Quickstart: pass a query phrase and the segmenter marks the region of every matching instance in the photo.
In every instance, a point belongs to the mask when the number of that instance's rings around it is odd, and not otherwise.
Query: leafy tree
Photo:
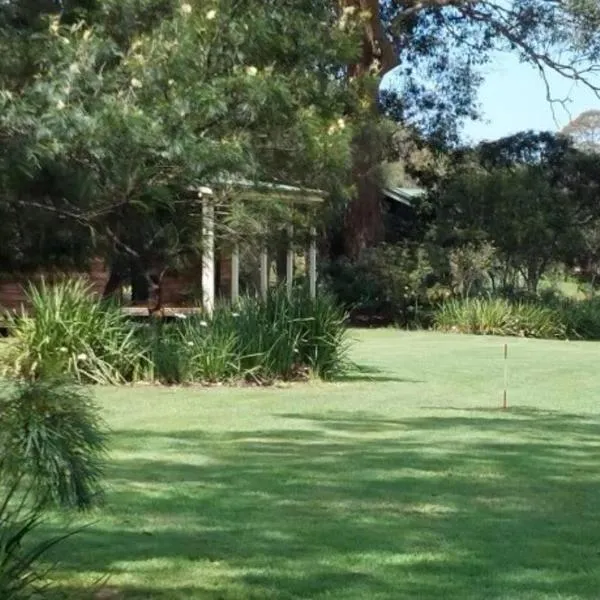
[[[548,78],[551,70],[598,93],[597,73],[600,55],[600,10],[597,3],[575,0],[560,2],[549,0],[512,0],[505,2],[490,0],[427,0],[423,1],[385,0],[340,0],[343,9],[352,11],[353,18],[363,17],[361,21],[363,40],[361,57],[347,69],[349,77],[366,79],[370,84],[362,86],[365,103],[371,106],[373,121],[380,109],[377,87],[382,76],[393,71],[396,80],[395,91],[384,99],[384,112],[391,114],[403,124],[415,126],[420,133],[437,145],[455,144],[460,122],[477,114],[476,92],[481,81],[481,68],[496,51],[511,51],[538,70],[546,85],[549,100],[554,100]],[[372,152],[361,150],[371,142],[359,135],[356,139],[355,164],[356,194],[348,209],[344,244],[348,253],[356,256],[363,246],[377,242],[382,233],[379,198],[371,186],[360,183],[371,170],[364,163],[363,156],[374,156]]]
[[[435,235],[442,245],[462,247],[466,244],[492,243],[501,259],[500,285],[508,286],[515,271],[522,276],[530,292],[536,292],[541,277],[553,262],[575,260],[591,242],[588,229],[598,222],[599,212],[596,199],[600,182],[599,163],[573,149],[565,139],[547,134],[522,133],[490,143],[480,145],[475,151],[459,154],[458,164],[439,183],[434,202],[436,217]]]
[[[3,86],[0,134],[6,142],[0,160],[4,201],[0,204],[11,238],[10,256],[46,255],[33,235],[20,236],[35,218],[50,231],[75,236],[79,246],[65,244],[60,248],[67,259],[99,252],[113,262],[115,273],[131,267],[148,279],[151,270],[176,265],[196,254],[201,244],[201,198],[186,190],[208,185],[223,188],[222,182],[239,178],[280,180],[305,186],[335,189],[344,178],[350,133],[342,114],[355,95],[337,74],[356,52],[351,33],[332,31],[330,3],[323,1],[277,3],[225,0],[212,4],[150,0],[137,3],[69,3],[60,14],[45,15],[20,1],[5,6],[6,33],[0,40],[1,50],[16,60],[1,70]],[[230,212],[230,190],[222,189],[222,210]],[[16,269],[22,263],[6,259],[4,269]],[[15,227],[16,215],[25,213],[23,227]]]
[[[584,112],[570,122],[562,131],[563,135],[569,137],[578,148],[584,151],[600,153],[600,110],[590,110]]]

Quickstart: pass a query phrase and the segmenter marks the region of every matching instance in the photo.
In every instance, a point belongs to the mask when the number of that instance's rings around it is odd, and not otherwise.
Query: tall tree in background
[[[434,239],[443,246],[458,248],[485,243],[491,244],[497,250],[499,285],[506,287],[515,273],[522,277],[531,293],[535,293],[541,278],[552,263],[570,264],[583,261],[585,267],[595,262],[600,249],[597,245],[600,208],[597,200],[600,189],[600,161],[596,155],[590,155],[577,150],[563,137],[545,133],[524,132],[489,143],[483,143],[473,150],[457,153],[457,162],[438,183],[433,198],[435,213]]]
[[[394,70],[396,79],[397,117],[406,125],[415,125],[420,134],[438,144],[452,142],[456,137],[457,123],[477,113],[476,92],[481,79],[481,66],[487,62],[495,51],[511,51],[538,70],[546,86],[548,101],[554,100],[547,73],[553,71],[598,93],[600,86],[600,9],[599,3],[576,0],[511,0],[507,3],[484,0],[339,0],[344,23],[359,18],[363,33],[361,58],[348,69],[349,78],[364,78],[369,84],[358,85],[371,109],[371,119],[366,130],[372,132],[379,101],[378,84],[383,76]],[[378,160],[376,136],[365,134],[364,129],[356,136],[354,156],[356,192],[346,214],[345,243],[347,253],[355,257],[362,248],[380,240],[382,231],[382,216],[372,180],[368,183],[374,167],[372,161]]]
[[[570,122],[562,131],[563,135],[569,137],[577,147],[583,151],[590,152],[600,153],[600,110],[590,110],[584,112]]]

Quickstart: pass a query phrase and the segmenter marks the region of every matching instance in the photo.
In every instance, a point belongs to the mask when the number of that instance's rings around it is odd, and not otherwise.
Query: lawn
[[[503,380],[502,339],[385,330],[352,333],[357,339],[352,356],[360,368],[343,382],[262,389],[162,389],[151,387],[100,389],[97,395],[112,431],[107,506],[89,517],[93,525],[69,540],[55,556],[61,561],[61,584],[67,598],[80,598],[82,584],[109,574],[111,590],[125,600],[257,600],[536,599],[598,599],[600,591],[600,344],[509,340],[509,411],[500,411]]]

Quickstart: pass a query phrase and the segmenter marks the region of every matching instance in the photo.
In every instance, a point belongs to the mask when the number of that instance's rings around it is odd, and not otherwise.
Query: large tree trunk
[[[354,143],[354,158],[353,173],[355,185],[355,195],[348,207],[344,225],[344,245],[346,254],[352,258],[356,258],[362,249],[384,240],[384,228],[378,183],[371,175],[380,160],[376,139],[367,131],[370,125],[367,121],[364,131],[359,132]],[[357,12],[370,13],[370,18],[364,22],[364,30],[360,62],[349,66],[348,77],[363,77],[369,74],[377,73],[379,83],[381,77],[397,65],[397,58],[393,47],[387,37],[381,20],[379,0],[341,0],[341,7],[354,7]],[[373,120],[378,119],[378,85],[364,91],[371,106]]]

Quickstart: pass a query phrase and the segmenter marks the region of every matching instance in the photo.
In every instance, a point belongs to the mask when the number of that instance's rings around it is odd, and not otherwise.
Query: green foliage
[[[79,383],[115,384],[143,380],[159,381],[166,384],[199,382],[211,383],[235,380],[251,380],[259,382],[305,377],[309,372],[326,380],[344,368],[346,345],[344,312],[325,294],[311,300],[303,289],[296,290],[290,300],[283,289],[271,293],[265,303],[253,297],[242,298],[234,313],[228,305],[219,306],[211,317],[193,317],[174,323],[151,322],[145,325],[138,325],[124,317],[118,306],[95,299],[82,281],[64,281],[54,286],[44,284],[30,290],[31,314],[12,318],[10,327],[14,337],[2,359],[8,373],[29,381],[42,381],[65,373]]]
[[[12,376],[29,378],[54,377],[64,373],[72,376],[80,383],[116,384],[136,379],[145,365],[143,350],[131,324],[122,314],[119,307],[110,303],[99,302],[84,281],[68,279],[53,286],[43,281],[39,286],[30,286],[26,297],[32,308],[30,313],[9,317],[9,327],[14,338],[8,353],[8,371]]]
[[[289,380],[306,377],[310,373],[325,379],[332,377],[344,368],[347,345],[345,334],[344,313],[326,296],[311,300],[299,290],[292,300],[288,299],[284,289],[271,293],[265,302],[249,297],[242,298],[234,311],[228,305],[218,306],[211,317],[193,316],[175,324],[156,324],[144,334],[148,337],[153,378],[164,383],[211,383],[233,381],[250,381],[258,383],[267,383],[277,379]]]
[[[95,405],[85,391],[68,383],[50,379],[17,383],[0,396],[0,411],[2,418],[0,433],[0,449],[3,459],[2,477],[17,481],[25,474],[31,492],[41,505],[47,501],[66,507],[86,509],[97,503],[101,496],[101,481],[105,443],[102,424]]]
[[[31,538],[35,536],[43,518],[43,507],[34,500],[30,490],[20,477],[6,479],[4,475],[4,461],[0,466],[0,597],[4,600],[31,600],[45,597],[44,592],[47,588],[48,569],[41,566],[40,562],[49,550],[72,534],[53,537],[42,541],[30,542]]]
[[[167,384],[191,383],[195,382],[208,383],[227,382],[240,376],[240,362],[236,358],[236,342],[237,338],[229,312],[230,308],[219,308],[208,322],[202,317],[192,316],[177,324],[169,324],[157,323],[142,331],[148,342],[149,362],[152,366],[149,375],[151,379]]]
[[[442,304],[434,315],[434,325],[437,330],[463,333],[541,338],[562,338],[566,337],[567,330],[558,311],[530,303],[512,303],[507,300],[494,298],[469,298],[462,300],[450,300]]]
[[[405,243],[401,244],[384,244],[364,251],[358,260],[353,262],[346,259],[342,259],[326,267],[324,275],[329,288],[339,302],[357,314],[367,313],[387,316],[395,321],[404,325],[426,325],[430,319],[428,314],[432,299],[436,292],[437,251],[431,246],[422,244]]]
[[[556,304],[556,308],[560,313],[570,337],[578,338],[586,340],[600,340],[600,298],[594,298],[582,300],[562,298]]]
[[[358,35],[329,29],[334,15],[328,0],[279,4],[276,9],[262,2],[179,2],[144,0],[138,2],[68,3],[60,13],[40,5],[36,21],[6,22],[0,42],[0,52],[12,59],[0,67],[0,135],[4,143],[0,158],[0,233],[4,242],[0,259],[8,270],[64,259],[89,258],[94,254],[136,261],[143,272],[150,265],[175,266],[197,253],[202,241],[198,195],[184,192],[194,185],[224,186],[222,182],[238,178],[280,180],[311,187],[335,188],[347,175],[351,122],[339,124],[354,94],[339,73],[356,52]],[[218,200],[224,213],[236,199],[223,188]]]
[[[265,301],[247,297],[241,299],[234,312],[229,306],[217,307],[212,317],[192,317],[175,324],[155,325],[154,330],[148,332],[151,342],[150,362],[153,366],[153,378],[165,383],[211,383],[233,381],[268,383],[278,379],[292,380],[313,375],[329,380],[346,367],[347,344],[344,313],[326,294],[312,300],[299,289],[289,300],[283,288],[271,293]]]
[[[306,291],[297,289],[290,300],[282,287],[271,293],[265,303],[246,298],[240,305],[234,322],[238,335],[238,352],[241,359],[242,371],[251,377],[260,380],[270,380],[281,377],[288,379],[305,376],[309,372],[326,380],[339,373],[345,366],[347,347],[344,311],[339,308],[331,297],[323,294],[312,300]]]
[[[553,264],[594,261],[597,253],[598,205],[596,201],[600,163],[597,157],[583,155],[558,135],[524,132],[495,142],[485,143],[471,151],[457,153],[455,162],[437,185],[433,198],[435,221],[430,237],[445,247],[492,246],[496,249],[493,269],[488,267],[488,275],[495,289],[508,288],[516,278],[524,279],[529,293],[535,294],[541,279]]]
[[[494,261],[496,250],[490,243],[474,244],[470,243],[451,250],[449,254],[449,263],[454,293],[465,299],[472,295],[476,295],[489,288],[490,282],[490,274],[494,266]]]

